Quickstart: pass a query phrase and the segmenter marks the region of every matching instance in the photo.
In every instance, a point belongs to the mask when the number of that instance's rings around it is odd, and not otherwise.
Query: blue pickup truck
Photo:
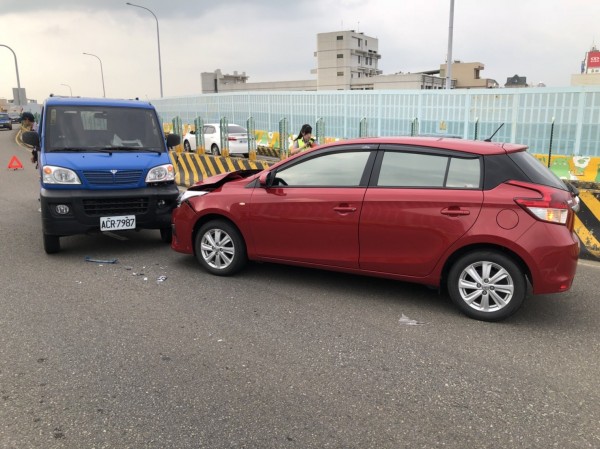
[[[44,251],[49,254],[60,251],[60,238],[92,231],[111,232],[134,229],[158,229],[163,241],[170,242],[172,234],[170,222],[172,209],[176,206],[179,191],[174,179],[174,169],[169,158],[168,149],[179,144],[180,137],[172,134],[165,137],[156,110],[150,103],[134,100],[51,97],[44,102],[37,132],[31,131],[23,133],[23,141],[36,149],[40,175],[40,197]]]

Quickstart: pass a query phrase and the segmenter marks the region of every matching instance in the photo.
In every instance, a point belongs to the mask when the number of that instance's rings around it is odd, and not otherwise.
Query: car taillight
[[[533,190],[541,196],[541,198],[518,197],[514,198],[515,202],[535,218],[541,221],[565,225],[572,225],[573,219],[573,213],[567,199],[567,193],[563,194],[557,190],[533,184],[513,181],[508,183]]]
[[[229,136],[228,139],[228,141],[236,141],[239,139],[236,137]]]

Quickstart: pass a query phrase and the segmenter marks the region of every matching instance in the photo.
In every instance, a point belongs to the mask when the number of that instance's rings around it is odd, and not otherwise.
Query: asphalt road
[[[582,261],[571,292],[529,298],[517,315],[502,323],[483,323],[461,316],[446,297],[426,288],[398,282],[266,264],[254,264],[233,279],[206,275],[193,258],[176,253],[160,241],[158,231],[130,232],[124,241],[103,235],[62,238],[62,252],[48,257],[42,247],[36,172],[28,161],[28,153],[14,143],[15,131],[0,134],[0,208],[1,287],[0,292],[0,448],[545,448],[600,448],[600,364],[598,283],[600,264]],[[12,155],[17,155],[25,166],[24,170],[6,170]],[[85,257],[119,260],[114,264],[86,262]],[[424,324],[404,325],[400,320],[403,315]]]

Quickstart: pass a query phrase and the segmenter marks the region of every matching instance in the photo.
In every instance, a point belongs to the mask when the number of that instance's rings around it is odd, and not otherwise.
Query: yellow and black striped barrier
[[[580,190],[579,194],[580,202],[580,210],[577,214],[575,221],[575,230],[581,242],[581,258],[600,260],[600,183],[583,183],[577,186]]]
[[[280,150],[277,148],[273,148],[265,146],[258,146],[257,149],[257,154],[264,156],[280,158]]]
[[[170,157],[175,169],[175,176],[177,185],[190,186],[208,177],[224,173],[247,169],[263,169],[268,168],[272,164],[266,161],[254,161],[244,158],[237,158],[207,155],[186,152],[178,153],[171,150]]]

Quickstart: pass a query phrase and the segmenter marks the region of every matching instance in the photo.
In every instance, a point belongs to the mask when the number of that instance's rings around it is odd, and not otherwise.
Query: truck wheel
[[[47,254],[52,254],[56,253],[60,251],[60,237],[53,235],[43,234],[43,241],[44,249]]]
[[[160,231],[161,240],[166,243],[171,243],[172,239],[172,229],[173,228],[170,227],[166,228],[161,228]]]

